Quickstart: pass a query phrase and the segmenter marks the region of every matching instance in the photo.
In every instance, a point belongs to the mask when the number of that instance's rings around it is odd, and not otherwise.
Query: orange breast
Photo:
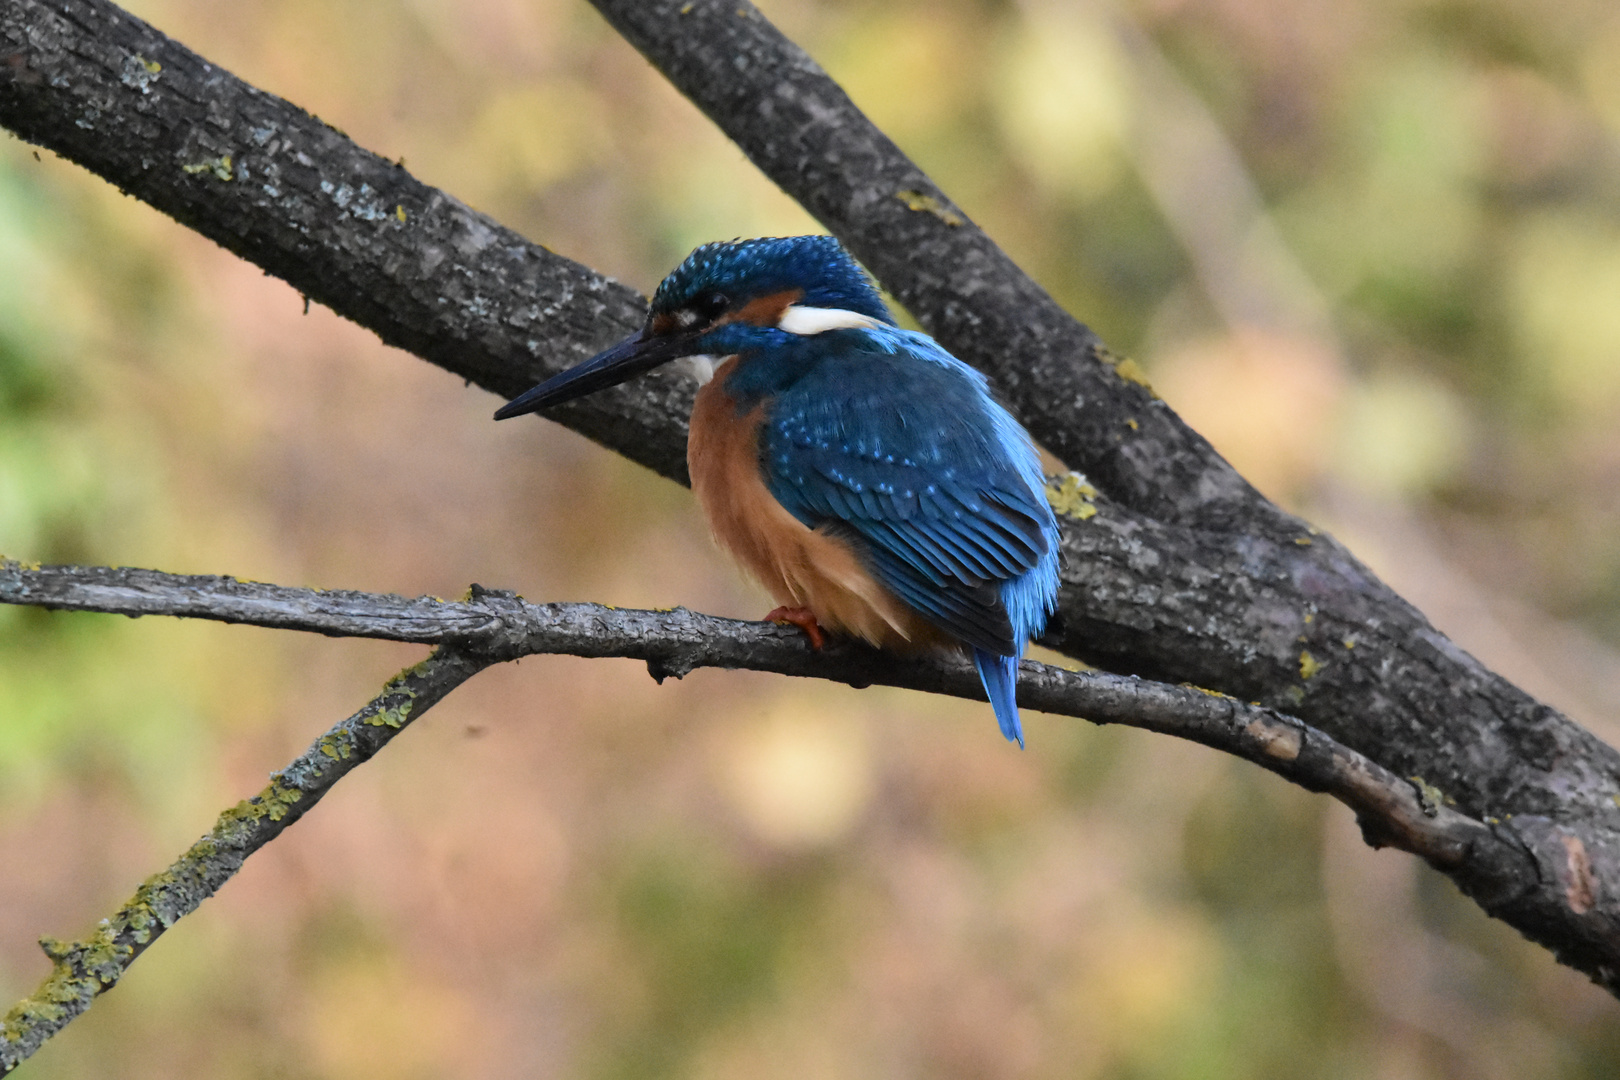
[[[732,356],[716,369],[713,379],[697,393],[690,426],[688,461],[694,491],[716,541],[783,606],[809,608],[823,628],[855,636],[877,646],[891,647],[939,643],[944,637],[879,583],[861,565],[849,543],[805,526],[784,509],[764,484],[759,463],[759,435],[764,405],[741,415],[723,385],[738,361]]]

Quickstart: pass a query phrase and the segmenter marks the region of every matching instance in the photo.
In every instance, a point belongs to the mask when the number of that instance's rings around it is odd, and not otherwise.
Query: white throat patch
[[[711,381],[715,370],[721,359],[711,354],[694,354],[677,359],[676,363],[696,380],[700,386],[705,385]]]
[[[844,309],[790,305],[783,312],[778,323],[779,329],[801,336],[813,336],[830,330],[850,328],[874,328],[881,325],[878,320],[856,312]]]

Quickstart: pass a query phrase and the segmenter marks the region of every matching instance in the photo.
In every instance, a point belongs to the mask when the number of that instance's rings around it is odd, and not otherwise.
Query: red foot
[[[767,621],[793,625],[799,627],[807,636],[814,650],[819,651],[824,647],[825,637],[813,613],[807,608],[778,607],[766,615],[763,621]]]

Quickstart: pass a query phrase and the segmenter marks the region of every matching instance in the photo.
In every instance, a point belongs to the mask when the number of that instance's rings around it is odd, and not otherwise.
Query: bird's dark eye
[[[705,322],[713,321],[726,311],[730,303],[729,297],[719,291],[707,290],[694,295],[686,306]]]

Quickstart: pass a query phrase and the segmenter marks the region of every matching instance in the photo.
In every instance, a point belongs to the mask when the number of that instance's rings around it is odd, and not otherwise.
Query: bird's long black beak
[[[496,421],[538,411],[622,383],[683,355],[679,337],[655,336],[644,330],[523,393],[493,414]]]

